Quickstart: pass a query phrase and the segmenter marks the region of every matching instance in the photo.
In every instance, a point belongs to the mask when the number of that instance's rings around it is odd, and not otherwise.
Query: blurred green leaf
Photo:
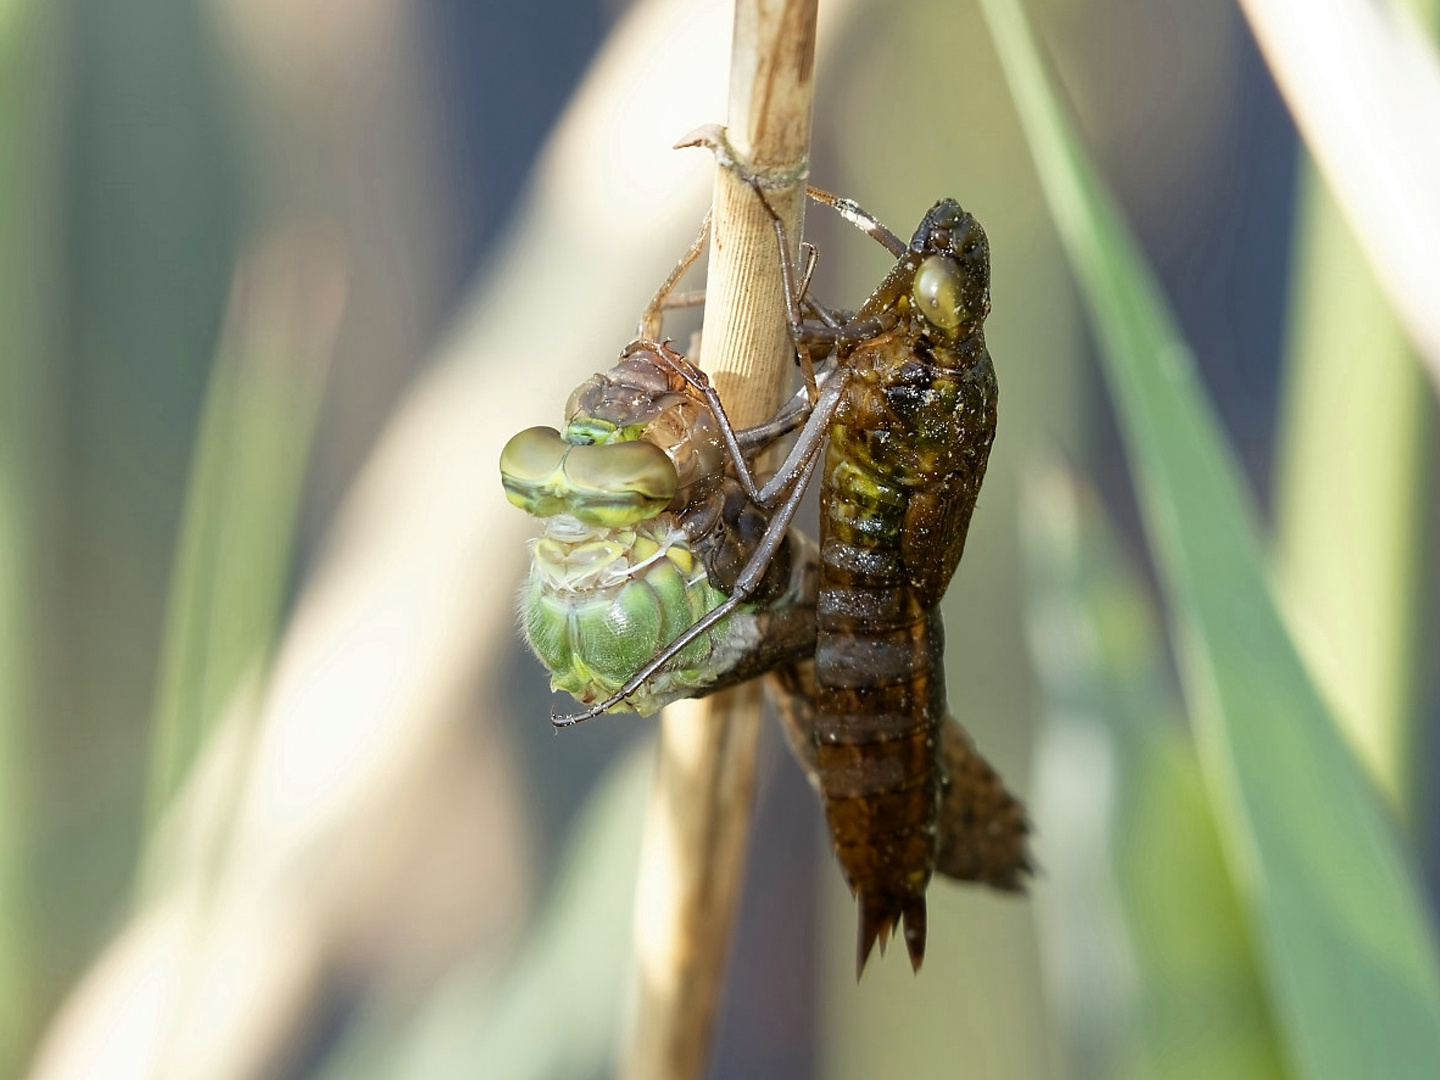
[[[147,795],[147,833],[154,831],[206,737],[245,674],[267,657],[288,586],[292,538],[313,427],[343,303],[343,269],[336,254],[320,241],[282,234],[253,249],[240,263],[202,417],[176,557],[157,684]]]
[[[1267,1080],[1285,1075],[1241,901],[1225,862],[1193,747],[1183,727],[1178,692],[1168,676],[1156,614],[1134,570],[1126,564],[1097,501],[1057,466],[1032,479],[1025,504],[1032,654],[1045,691],[1046,724],[1038,761],[1037,822],[1039,857],[1051,887],[1037,894],[1037,906],[1049,929],[1046,953],[1074,1080],[1122,1076],[1178,1080]]]
[[[1056,102],[1023,12],[1014,0],[982,0],[1056,220],[1093,320],[1103,363],[1126,443],[1148,534],[1165,587],[1190,708],[1230,864],[1244,886],[1289,1060],[1308,1078],[1431,1077],[1440,1055],[1440,973],[1433,928],[1393,823],[1349,752],[1285,630],[1268,587],[1253,507],[1161,292]]]
[[[37,581],[41,573],[41,523],[47,479],[44,420],[51,413],[45,383],[55,298],[52,290],[56,234],[51,173],[55,147],[47,135],[56,105],[55,23],[47,4],[13,0],[0,4],[0,1075],[15,1072],[34,1016],[35,988],[27,940],[30,935],[27,914],[31,816],[29,742],[37,701]]]
[[[1172,1080],[1257,1080],[1286,1077],[1280,1043],[1274,1030],[1242,903],[1228,869],[1193,745],[1181,728],[1157,724],[1131,745],[1121,772],[1130,780],[1117,812],[1117,853],[1123,902],[1141,970],[1136,1042],[1129,1050],[1124,1075]]]

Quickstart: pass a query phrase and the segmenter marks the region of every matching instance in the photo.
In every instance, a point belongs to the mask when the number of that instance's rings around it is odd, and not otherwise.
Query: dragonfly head
[[[666,344],[642,340],[627,345],[620,362],[608,371],[594,375],[575,390],[567,404],[563,438],[570,443],[610,444],[642,440],[660,448],[673,464],[681,493],[698,483],[705,483],[724,472],[725,458],[721,432],[701,389],[707,384],[704,374]]]
[[[678,480],[674,465],[663,450],[646,441],[574,445],[550,427],[532,427],[517,434],[506,444],[500,459],[501,478],[509,502],[539,518],[568,514],[587,524],[610,529],[624,528],[662,513],[677,494]]]
[[[990,308],[989,284],[990,268],[988,239],[979,223],[952,199],[945,199],[936,204],[921,223],[911,243],[912,257],[920,258],[911,285],[912,305],[943,338],[950,339],[965,336],[982,323]]]

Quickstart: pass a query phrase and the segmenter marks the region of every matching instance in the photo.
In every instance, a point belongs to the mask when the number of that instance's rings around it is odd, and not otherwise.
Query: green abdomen
[[[726,596],[709,584],[705,571],[678,533],[662,519],[631,530],[598,530],[576,539],[546,535],[534,543],[530,575],[520,597],[526,641],[552,674],[552,688],[569,692],[584,704],[605,699],[689,625],[723,602]],[[670,701],[690,695],[714,682],[718,670],[734,662],[733,652],[744,645],[736,639],[753,619],[743,608],[691,644],[626,704],[646,716]]]

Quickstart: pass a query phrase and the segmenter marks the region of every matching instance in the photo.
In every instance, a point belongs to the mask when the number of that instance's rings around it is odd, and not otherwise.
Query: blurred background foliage
[[[526,523],[497,505],[494,456],[522,421],[552,423],[577,377],[606,365],[704,207],[704,162],[659,195],[589,205],[572,193],[643,187],[643,157],[718,113],[658,115],[653,101],[708,73],[699,101],[721,102],[729,20],[723,4],[651,0],[354,0],[350,3],[0,0],[0,1072],[39,1076],[588,1077],[607,1075],[624,1028],[634,874],[647,780],[646,726],[623,718],[551,739],[544,677],[510,634]],[[999,439],[963,566],[947,598],[948,676],[955,710],[1032,809],[1041,872],[1028,903],[935,883],[924,974],[891,957],[852,982],[853,904],[834,869],[812,794],[767,729],[759,807],[713,1076],[1280,1077],[1429,1074],[1440,1037],[1433,899],[1440,872],[1437,502],[1434,394],[1346,222],[1309,161],[1239,9],[1228,0],[1030,0],[1038,53],[1008,0],[825,3],[812,175],[906,232],[939,194],[954,194],[985,223],[996,256],[989,339],[1004,389]],[[820,294],[853,305],[886,267],[884,256],[816,209]],[[1434,29],[1436,4],[1411,0],[1412,15]]]

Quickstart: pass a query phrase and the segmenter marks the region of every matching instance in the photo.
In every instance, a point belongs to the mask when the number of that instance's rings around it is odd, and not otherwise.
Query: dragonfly
[[[718,431],[691,384],[704,375],[665,343],[641,339],[628,346],[616,366],[587,380],[572,396],[565,431],[532,427],[511,438],[501,457],[502,476],[510,501],[543,520],[544,532],[531,546],[531,568],[519,602],[526,642],[550,672],[552,685],[585,704],[610,697],[634,671],[703,616],[725,603],[771,523],[722,467]],[[700,696],[755,677],[794,657],[812,654],[815,640],[816,554],[801,533],[782,534],[749,601],[680,649],[644,685],[612,706],[648,715],[678,698]],[[742,444],[749,445],[758,437],[746,432]]]
[[[996,432],[998,384],[982,329],[990,309],[988,240],[981,225],[952,198],[934,204],[907,244],[854,202],[812,188],[810,194],[868,233],[897,259],[892,268],[856,313],[832,313],[812,301],[807,319],[782,223],[756,181],[753,189],[775,224],[797,357],[815,391],[787,461],[762,485],[755,481],[714,389],[700,387],[729,451],[731,470],[752,504],[773,514],[766,533],[725,600],[691,625],[607,697],[564,723],[588,719],[627,700],[693,642],[748,603],[811,478],[822,460],[820,561],[813,691],[812,762],[836,855],[859,907],[857,974],[874,948],[900,930],[913,968],[923,961],[926,936],[925,893],[941,852],[940,815],[954,782],[944,756],[949,714],[943,678],[943,629],[938,606],[959,563]],[[1016,888],[1028,867],[1022,843],[986,870],[999,888]],[[824,354],[822,389],[809,366],[815,352]]]
[[[953,281],[937,280],[930,247],[943,247],[934,223],[946,222],[950,204],[937,204],[908,248],[856,205],[816,190],[810,192],[901,254],[895,269],[859,313],[832,313],[806,297],[813,251],[798,289],[785,266],[797,351],[829,349],[808,395],[791,401],[768,425],[736,433],[702,373],[657,337],[661,310],[680,304],[669,294],[704,242],[704,229],[641,318],[641,333],[611,372],[595,376],[571,396],[565,435],[542,428],[522,433],[507,448],[501,470],[511,501],[547,520],[547,533],[532,549],[532,575],[522,599],[527,639],[552,672],[553,684],[593,706],[570,723],[616,707],[648,713],[676,697],[701,695],[764,672],[797,758],[823,798],[840,862],[862,905],[857,972],[902,916],[912,965],[924,956],[924,893],[931,871],[1018,892],[1029,869],[1025,812],[944,706],[938,616],[910,584],[908,603],[924,612],[924,619],[898,628],[921,640],[925,695],[901,690],[897,709],[893,684],[859,687],[845,649],[893,641],[897,628],[856,609],[853,584],[817,589],[816,578],[835,571],[790,523],[799,494],[820,460],[816,430],[853,414],[856,404],[835,391],[875,366],[873,353],[899,347],[933,356],[933,347],[912,322],[938,303],[955,303]],[[805,432],[782,470],[761,489],[751,475],[755,455],[801,423]],[[669,472],[647,450],[606,471],[583,465],[574,448],[639,444],[666,448]],[[890,709],[855,735],[855,712],[836,712],[836,700],[845,697]],[[989,445],[986,440],[958,528],[961,548]],[[635,609],[645,609],[647,634],[631,634]],[[635,664],[663,638],[672,642],[641,667]],[[682,589],[664,560],[686,569]],[[657,591],[645,579],[653,572],[671,584]],[[636,475],[666,475],[664,483],[636,483]],[[903,728],[899,740],[884,738],[886,724]],[[993,438],[993,368],[988,397]],[[910,292],[895,289],[904,272]],[[775,491],[786,495],[776,512]]]
[[[532,543],[532,569],[519,599],[526,642],[552,673],[552,686],[587,702],[608,692],[671,626],[694,620],[696,604],[712,605],[729,590],[769,522],[766,515],[716,468],[716,427],[693,389],[705,376],[674,350],[643,337],[625,349],[615,367],[584,382],[570,398],[566,429],[576,446],[601,445],[613,431],[628,430],[633,440],[664,446],[679,475],[689,479],[681,504],[655,514],[643,525],[588,525],[581,540],[565,515],[610,516],[612,506],[633,502],[637,470],[619,459],[564,485],[575,505],[561,509],[535,494],[531,439],[551,457],[551,435],[516,435],[502,456],[502,478],[513,501],[546,522],[546,535]],[[771,562],[773,580],[759,595],[741,648],[715,648],[624,703],[644,715],[682,697],[699,697],[764,674],[767,692],[795,757],[814,789],[823,790],[815,740],[814,663],[819,560],[816,546],[802,532],[791,527],[781,556]],[[1027,865],[1025,812],[953,718],[943,728],[941,749],[949,782],[939,815],[936,870],[950,878],[1018,892]],[[774,422],[740,435],[737,442],[757,453],[791,427],[803,410],[798,400]],[[667,608],[662,618],[638,620],[652,631],[635,643],[635,608]]]
[[[508,500],[543,521],[544,533],[531,545],[531,568],[519,602],[525,641],[551,673],[552,688],[568,692],[584,704],[612,698],[629,676],[694,623],[726,602],[747,565],[762,566],[745,604],[691,639],[645,682],[609,704],[647,715],[676,699],[701,695],[754,677],[794,657],[814,653],[817,558],[808,539],[789,532],[751,501],[727,468],[727,452],[748,462],[804,417],[801,401],[768,424],[724,438],[708,398],[707,376],[659,335],[664,311],[695,301],[675,288],[704,245],[709,220],[641,316],[638,337],[623,349],[616,365],[579,385],[567,403],[564,431],[541,426],[520,432],[504,448],[499,465]],[[755,552],[768,541],[763,560]]]

